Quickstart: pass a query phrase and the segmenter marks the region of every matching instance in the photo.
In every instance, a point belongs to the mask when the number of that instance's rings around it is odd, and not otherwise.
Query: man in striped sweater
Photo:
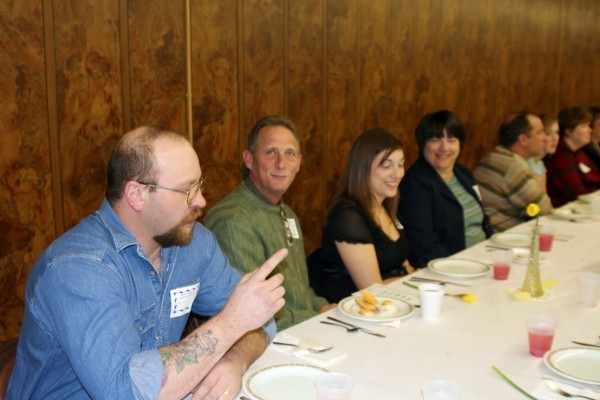
[[[510,116],[502,123],[499,133],[499,144],[479,162],[474,171],[474,176],[479,186],[484,207],[490,219],[490,224],[493,230],[497,232],[506,230],[527,220],[525,209],[530,202],[540,205],[541,214],[547,214],[552,210],[552,206],[544,188],[540,187],[533,177],[532,172],[527,162],[528,158],[543,156],[546,143],[548,138],[540,118],[530,112],[520,112]]]

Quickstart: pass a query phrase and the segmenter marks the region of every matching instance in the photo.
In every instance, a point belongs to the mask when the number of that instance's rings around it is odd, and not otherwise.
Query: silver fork
[[[571,398],[571,397],[575,398],[575,397],[584,399],[593,400],[597,400],[597,398],[593,398],[589,397],[579,394],[566,392],[553,382],[548,380],[545,380],[546,385],[552,390],[562,396]]]
[[[347,326],[355,329],[348,330],[348,332],[353,332],[358,330],[359,331],[372,335],[385,338],[386,336],[382,334],[373,331],[360,326],[355,325],[342,320],[340,320],[330,316],[327,316],[327,319],[335,321],[336,323],[340,323]]]
[[[325,347],[321,346],[317,346],[313,347],[309,347],[305,349],[312,353],[318,353],[327,351],[332,349],[334,346]],[[275,342],[274,340],[273,344],[281,345],[285,345],[299,348],[300,349],[299,345],[289,343],[281,342]]]
[[[348,331],[346,332],[355,332],[360,330],[360,328],[358,327],[353,327],[347,326],[340,324],[332,322],[326,321],[320,321],[320,323],[337,326],[344,328]]]

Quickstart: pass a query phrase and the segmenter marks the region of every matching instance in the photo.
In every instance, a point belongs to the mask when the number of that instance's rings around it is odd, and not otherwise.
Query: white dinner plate
[[[492,242],[502,245],[510,247],[529,247],[531,244],[531,235],[524,233],[518,233],[502,232],[493,234],[491,238]]]
[[[428,263],[428,268],[433,271],[443,275],[459,278],[473,278],[486,275],[491,269],[489,265],[483,262],[471,259],[449,258],[440,258],[432,260]]]
[[[545,365],[554,372],[568,379],[579,382],[596,385],[600,385],[600,348],[571,347],[555,350],[547,353],[544,358]]]
[[[527,265],[529,261],[530,251],[529,249],[525,248],[516,248],[512,250],[513,252],[513,260],[515,263]],[[539,255],[539,261],[541,265],[545,264],[547,260],[546,256],[540,252]]]
[[[356,304],[355,299],[363,296],[352,296],[341,300],[338,304],[338,309],[345,315],[355,319],[366,321],[382,322],[398,320],[406,318],[410,316],[414,313],[414,307],[410,304],[401,300],[392,298],[390,297],[376,296],[375,297],[379,303],[386,300],[391,301],[395,307],[389,311],[385,311],[371,315],[363,315],[359,314],[360,307]]]
[[[316,377],[328,370],[315,366],[304,364],[280,364],[266,367],[254,372],[246,378],[244,385],[244,390],[251,399],[256,400],[317,400],[316,390],[314,382]]]
[[[572,221],[575,220],[583,220],[592,218],[589,207],[585,207],[579,206],[581,207],[569,207],[565,208],[553,209],[551,212],[552,217],[559,219]]]

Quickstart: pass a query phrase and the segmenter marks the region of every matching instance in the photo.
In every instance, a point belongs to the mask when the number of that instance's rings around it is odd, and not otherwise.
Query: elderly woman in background
[[[406,261],[408,246],[402,226],[396,217],[398,198],[398,186],[404,175],[404,155],[402,143],[394,135],[383,129],[378,128],[364,132],[358,136],[353,144],[335,199],[326,219],[322,239],[322,248],[313,253],[308,259],[310,281],[317,294],[326,298],[331,302],[337,302],[359,289],[363,289],[373,284],[388,282],[414,270]]]
[[[480,196],[472,173],[464,166],[456,162],[466,138],[465,128],[456,115],[450,111],[442,110],[427,115],[422,118],[416,129],[415,134],[420,151],[420,157],[408,170],[400,186],[401,198],[399,213],[404,225],[410,248],[409,261],[416,267],[425,267],[431,259],[448,256],[487,239],[492,233],[489,223],[489,219],[482,206]]]
[[[558,120],[556,117],[546,114],[540,114],[539,116],[543,124],[545,132],[549,138],[545,148],[544,155],[537,157],[532,157],[527,160],[531,168],[533,175],[533,177],[543,190],[546,191],[546,168],[543,159],[550,156],[556,152],[559,138],[559,131]]]
[[[600,170],[600,107],[591,106],[588,110],[591,115],[591,121],[590,126],[591,130],[591,140],[589,144],[585,145],[582,149],[595,164],[597,169]]]
[[[576,200],[578,195],[589,193],[600,189],[600,173],[596,166],[581,148],[590,143],[591,135],[590,123],[592,118],[590,114],[586,109],[579,107],[568,107],[561,110],[558,114],[560,139],[555,154],[545,160],[547,172],[547,192],[554,207],[559,207],[571,201]]]

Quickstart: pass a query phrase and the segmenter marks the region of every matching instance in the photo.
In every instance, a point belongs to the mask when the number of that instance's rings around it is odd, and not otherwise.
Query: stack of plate
[[[328,371],[320,367],[304,364],[281,364],[263,368],[251,374],[245,379],[244,390],[253,400],[279,400],[283,399],[294,400],[317,400],[316,390],[314,382],[317,376]]]
[[[554,350],[546,353],[544,360],[545,364],[549,369],[567,379],[574,381],[591,385],[600,385],[600,348],[584,347],[570,347]],[[600,390],[600,386],[593,389]]]
[[[491,236],[491,241],[496,244],[511,248],[524,247],[531,247],[531,235],[526,233],[501,232],[502,233],[496,233]]]
[[[477,260],[457,258],[441,258],[432,260],[428,263],[428,267],[430,270],[446,276],[457,278],[474,278],[483,276],[489,273],[491,269],[490,265]]]

